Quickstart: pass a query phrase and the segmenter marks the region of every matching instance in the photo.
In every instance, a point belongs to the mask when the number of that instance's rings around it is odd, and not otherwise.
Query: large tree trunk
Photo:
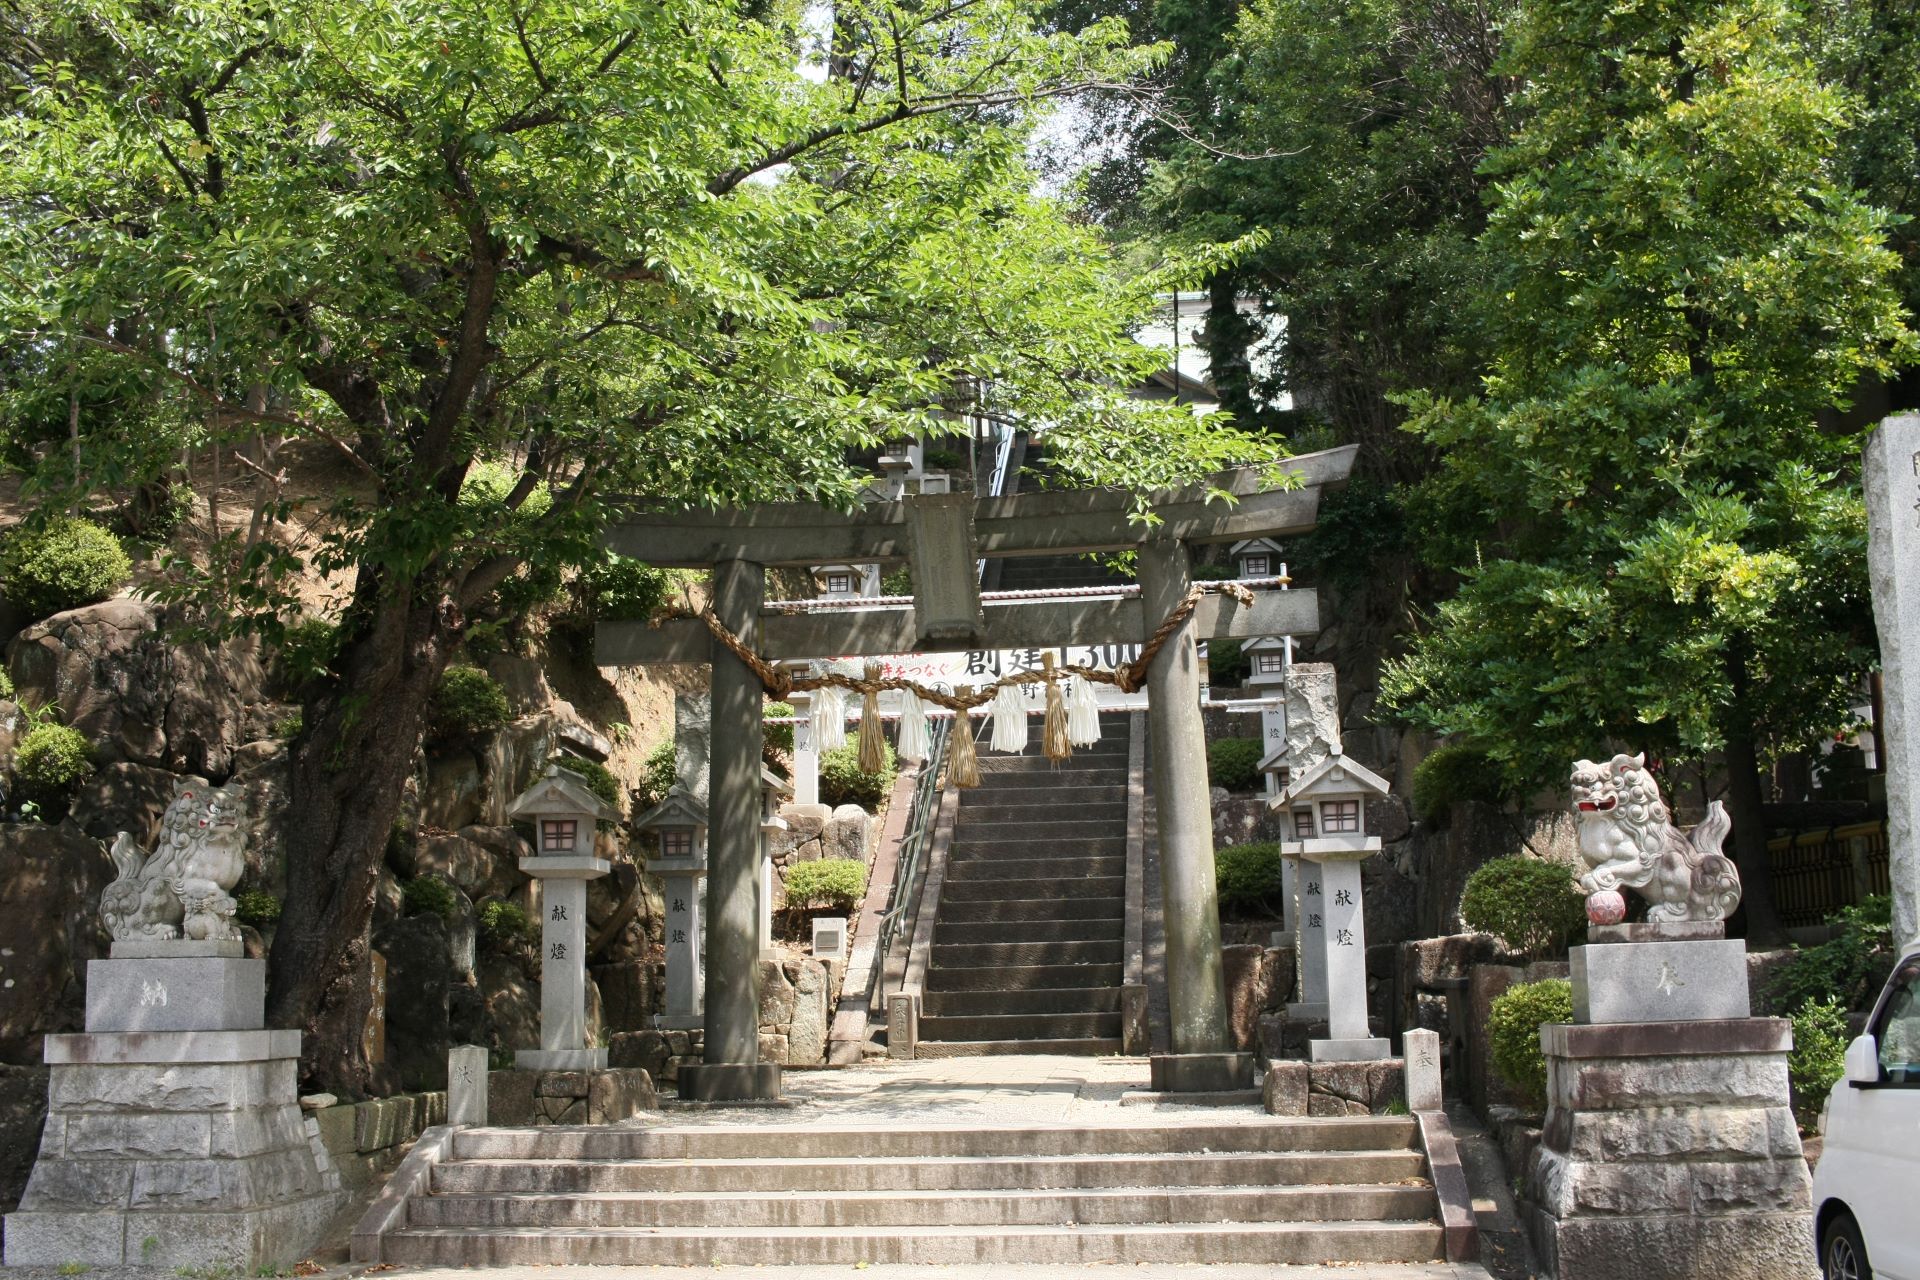
[[[1732,824],[1733,857],[1740,875],[1747,942],[1753,947],[1784,946],[1788,940],[1774,901],[1767,850],[1769,831],[1765,821],[1759,759],[1746,700],[1749,682],[1745,658],[1737,652],[1728,662],[1733,698],[1723,718],[1724,753],[1728,777],[1728,809]]]
[[[369,932],[376,879],[412,766],[428,704],[459,634],[459,612],[432,592],[365,605],[380,589],[363,569],[363,586],[350,617],[372,618],[346,646],[334,668],[340,678],[307,704],[304,728],[291,750],[290,811],[297,816],[286,836],[288,887],[286,905],[272,949],[268,999],[269,1025],[302,1029],[302,1086],[362,1097],[373,1091],[375,1071],[366,1059],[362,1038],[370,1003]]]

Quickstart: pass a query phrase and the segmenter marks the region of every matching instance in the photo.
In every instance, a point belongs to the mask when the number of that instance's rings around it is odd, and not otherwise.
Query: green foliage
[[[234,895],[237,904],[236,918],[242,923],[260,930],[278,921],[282,911],[281,900],[271,893],[260,889],[249,889]]]
[[[1246,917],[1263,917],[1273,914],[1282,902],[1282,861],[1279,844],[1271,842],[1226,846],[1215,851],[1216,885],[1220,910],[1224,913]]]
[[[1509,949],[1534,959],[1565,955],[1569,945],[1586,925],[1585,902],[1567,865],[1518,855],[1494,859],[1477,868],[1467,879],[1461,902],[1461,915],[1468,928],[1499,937]]]
[[[12,699],[15,694],[15,687],[9,673],[4,667],[0,667],[0,699]]]
[[[1243,686],[1251,673],[1251,659],[1244,651],[1244,642],[1233,639],[1221,639],[1208,642],[1208,675],[1211,686],[1225,688]]]
[[[1363,476],[1324,497],[1314,530],[1300,540],[1295,567],[1307,570],[1322,581],[1350,587],[1363,583],[1382,563],[1403,556],[1408,549],[1405,513],[1399,494]]]
[[[13,770],[22,794],[43,803],[68,797],[77,785],[94,771],[92,746],[83,733],[71,727],[45,720],[29,729],[19,740],[14,749]]]
[[[300,735],[304,729],[304,713],[298,709],[276,719],[272,727],[273,736],[284,741],[290,741]]]
[[[1458,801],[1476,801],[1499,805],[1507,799],[1500,770],[1483,751],[1463,744],[1442,745],[1424,757],[1414,770],[1411,789],[1412,806],[1418,819],[1429,826],[1445,826],[1451,806]]]
[[[339,625],[322,618],[307,617],[285,629],[279,644],[280,656],[289,676],[298,681],[321,676],[327,672],[338,650],[340,635]]]
[[[622,787],[617,777],[604,764],[579,757],[559,757],[553,762],[581,779],[597,797],[617,810],[622,806]]]
[[[1233,792],[1243,792],[1258,789],[1261,784],[1257,766],[1264,753],[1260,739],[1214,739],[1207,747],[1209,784]]]
[[[476,923],[480,938],[495,953],[507,953],[538,941],[539,928],[522,908],[506,900],[495,898],[481,903],[476,913]]]
[[[1711,0],[1624,8],[1519,0],[1502,69],[1519,86],[1520,130],[1487,161],[1496,196],[1481,246],[1491,270],[1483,308],[1491,352],[1480,396],[1410,395],[1408,428],[1441,452],[1441,469],[1425,487],[1423,544],[1437,568],[1464,572],[1463,586],[1382,677],[1383,702],[1414,723],[1483,745],[1517,792],[1564,781],[1565,763],[1612,739],[1672,758],[1695,758],[1722,747],[1761,758],[1810,745],[1850,721],[1859,678],[1872,661],[1857,439],[1811,425],[1869,379],[1912,360],[1915,344],[1899,305],[1885,216],[1833,181],[1848,103],[1816,78],[1794,42],[1795,14],[1786,0]],[[1734,813],[1736,832],[1760,815]]]
[[[485,671],[469,666],[452,666],[445,671],[434,694],[432,710],[434,727],[441,735],[451,737],[484,735],[502,727],[511,718],[511,709],[504,688]]]
[[[866,867],[856,859],[825,858],[790,864],[785,870],[784,881],[790,910],[823,909],[851,911],[865,891]]]
[[[765,741],[767,745],[783,751],[792,752],[795,740],[794,725],[788,724],[779,725],[767,724],[764,728]],[[765,717],[792,717],[795,709],[787,702],[775,701],[767,704],[764,710]]]
[[[651,618],[668,600],[676,586],[686,578],[684,573],[656,568],[641,561],[607,553],[598,561],[583,568],[577,579],[577,586],[588,616],[596,620],[645,620]]]
[[[403,883],[402,892],[405,914],[410,915],[431,914],[450,921],[458,912],[459,902],[458,890],[447,880],[436,874],[419,875]]]
[[[941,447],[929,447],[924,450],[922,455],[924,468],[929,471],[965,471],[967,464],[966,457],[957,450]]]
[[[676,782],[676,759],[674,742],[670,739],[657,745],[645,758],[639,783],[634,796],[636,814],[643,814],[663,801]]]
[[[821,802],[830,806],[854,804],[873,812],[878,809],[890,792],[897,773],[897,764],[892,745],[883,742],[884,766],[878,773],[865,773],[858,768],[857,742],[850,740],[841,747],[822,754],[819,761],[819,793]]]
[[[1801,949],[1774,971],[1767,985],[1768,1002],[1774,1009],[1788,1013],[1811,1004],[1834,1001],[1844,1010],[1865,1010],[1876,996],[1894,957],[1891,923],[1892,899],[1885,895],[1871,895],[1860,904],[1839,909],[1832,921],[1836,932],[1828,941]]]
[[[884,574],[881,581],[881,591],[883,596],[896,597],[911,597],[914,593],[914,583],[910,565],[903,565]]]
[[[1496,1071],[1527,1103],[1536,1109],[1545,1106],[1547,1078],[1545,1059],[1540,1044],[1540,1028],[1547,1024],[1571,1022],[1573,1014],[1572,985],[1565,979],[1547,979],[1539,982],[1515,984],[1492,1001],[1487,1028],[1490,1058]]]
[[[101,526],[85,519],[62,517],[36,527],[17,527],[0,540],[0,587],[8,601],[34,621],[65,611],[107,599],[130,579],[133,567],[118,538]]]
[[[1221,581],[1235,579],[1239,576],[1237,571],[1233,566],[1217,564],[1192,565],[1190,576],[1193,581]]]
[[[1816,1127],[1830,1090],[1843,1077],[1845,1052],[1848,1044],[1847,1007],[1836,999],[1805,1001],[1792,1014],[1793,1045],[1788,1056],[1789,1082],[1793,1110],[1803,1132],[1811,1132]]]

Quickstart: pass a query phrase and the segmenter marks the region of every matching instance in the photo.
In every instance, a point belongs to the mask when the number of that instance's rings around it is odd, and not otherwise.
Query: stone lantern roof
[[[578,775],[557,764],[550,764],[542,776],[507,806],[506,813],[510,818],[529,819],[558,815],[580,815],[598,821],[616,822],[620,815],[588,786]]]

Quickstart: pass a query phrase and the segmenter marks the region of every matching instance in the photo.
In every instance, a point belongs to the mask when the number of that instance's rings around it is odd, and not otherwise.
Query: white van
[[[1819,1255],[1825,1280],[1920,1280],[1920,944],[1909,949],[1896,966],[1863,1033],[1847,1049],[1844,1076],[1829,1095],[1823,1127],[1825,1140],[1812,1183]]]

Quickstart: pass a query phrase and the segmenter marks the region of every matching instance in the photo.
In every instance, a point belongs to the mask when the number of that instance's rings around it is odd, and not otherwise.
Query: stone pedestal
[[[1327,985],[1328,1039],[1310,1041],[1309,1054],[1314,1061],[1361,1061],[1387,1058],[1391,1054],[1387,1039],[1369,1036],[1365,954],[1365,932],[1360,869],[1358,860],[1328,857],[1317,861],[1310,858],[1303,863],[1301,873],[1311,885],[1317,875],[1324,905],[1324,927],[1321,938]]]
[[[1539,1208],[1531,1225],[1541,1261],[1561,1280],[1804,1280],[1815,1273],[1809,1174],[1789,1104],[1787,1061],[1792,1025],[1776,1019],[1545,1026],[1541,1034],[1548,1070],[1549,1105],[1533,1180]]]
[[[1570,949],[1570,968],[1575,1024],[1600,1024],[1735,1019],[1747,1018],[1750,1010],[1745,943],[1739,940],[1647,940],[1591,944]]]
[[[608,873],[611,865],[602,858],[575,855],[523,857],[518,861],[522,872],[540,881],[542,926],[541,1049],[516,1051],[515,1064],[522,1069],[549,1071],[582,1071],[606,1067],[606,1050],[586,1044],[586,881]]]
[[[219,946],[183,944],[184,955],[165,955],[158,944],[143,944],[89,968],[88,1033],[47,1036],[44,1055],[51,1069],[49,1112],[36,1163],[18,1210],[5,1220],[6,1265],[140,1265],[250,1271],[262,1265],[294,1262],[313,1250],[340,1204],[340,1179],[319,1139],[318,1122],[301,1117],[297,1089],[298,1032],[264,1030],[263,963],[219,954]]]

